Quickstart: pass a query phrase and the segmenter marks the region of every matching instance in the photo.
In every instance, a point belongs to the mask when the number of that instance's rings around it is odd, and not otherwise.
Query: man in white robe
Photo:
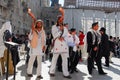
[[[54,40],[53,55],[52,61],[49,73],[51,77],[55,76],[55,71],[57,60],[60,54],[62,58],[62,66],[63,76],[66,78],[70,79],[72,77],[69,75],[68,68],[68,60],[67,59],[69,55],[68,46],[65,40],[65,38],[68,34],[68,30],[63,26],[63,17],[61,16],[59,16],[57,22],[57,24],[53,26],[52,27],[52,33]]]

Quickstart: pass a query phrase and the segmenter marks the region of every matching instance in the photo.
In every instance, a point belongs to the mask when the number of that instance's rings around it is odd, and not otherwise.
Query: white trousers
[[[79,45],[79,47],[78,51],[82,50],[81,51],[82,60],[84,58],[86,58],[85,50],[84,49],[84,45]]]
[[[64,76],[68,76],[69,75],[68,68],[68,62],[67,57],[68,59],[68,53],[57,53],[59,54],[56,53],[54,54],[53,55],[53,56],[50,69],[50,73],[54,74],[55,72],[57,60],[59,55],[61,55],[62,59],[62,68],[63,74]]]
[[[28,63],[27,74],[32,74],[33,67],[33,63],[34,63],[36,56],[37,58],[37,74],[38,76],[41,75],[42,62],[42,56],[40,55],[30,55],[29,62]]]

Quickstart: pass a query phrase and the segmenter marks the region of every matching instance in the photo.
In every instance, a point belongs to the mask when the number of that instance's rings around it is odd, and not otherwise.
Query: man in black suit
[[[101,52],[102,56],[105,57],[105,66],[108,67],[109,67],[109,59],[110,53],[109,42],[108,35],[106,33],[106,29],[103,27],[102,26],[100,30],[101,36],[101,44],[100,42]]]
[[[98,69],[99,74],[103,75],[108,74],[104,72],[101,65],[101,54],[99,52],[99,43],[101,38],[100,37],[99,33],[97,31],[99,27],[98,24],[98,22],[96,22],[92,24],[92,29],[91,30],[87,32],[87,46],[88,58],[87,63],[88,71],[90,75],[92,74],[92,70],[94,65],[94,60],[96,62]]]

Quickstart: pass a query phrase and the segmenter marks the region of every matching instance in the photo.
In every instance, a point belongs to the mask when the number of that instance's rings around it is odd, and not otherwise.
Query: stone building
[[[51,30],[52,25],[54,25],[55,24],[57,20],[57,16],[60,14],[58,10],[58,6],[57,8],[53,7],[44,7],[43,9],[42,7],[41,18],[44,22],[44,24],[46,32],[47,34],[49,32],[50,34]]]
[[[7,14],[7,5],[6,1],[0,0],[0,28],[3,23],[4,21],[5,23],[7,16],[6,18]]]
[[[40,18],[41,14],[41,7],[49,7],[49,1],[47,0],[0,0],[0,25],[1,25],[6,21],[10,21],[12,25],[12,29],[13,33],[18,34],[23,34],[29,31],[31,26],[31,17],[28,16],[27,12],[27,8],[31,8],[32,11],[35,15],[37,19]]]

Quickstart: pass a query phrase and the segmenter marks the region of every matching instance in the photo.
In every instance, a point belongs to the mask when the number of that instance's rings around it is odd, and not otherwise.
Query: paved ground
[[[71,74],[72,78],[71,80],[120,80],[120,59],[116,58],[114,58],[112,59],[114,63],[109,65],[111,66],[108,68],[107,67],[103,66],[105,72],[109,73],[108,74],[103,76],[104,75],[99,75],[97,71],[97,69],[95,69],[93,75],[91,76],[89,75],[87,70],[86,61],[82,62],[79,63],[77,67],[79,71],[79,73],[77,73]],[[26,73],[26,69],[27,65],[26,67],[25,62],[24,60],[21,60],[17,66],[16,80],[40,80],[36,78],[36,68],[34,68],[33,73],[34,76],[32,78],[28,77],[27,77]],[[63,76],[61,72],[56,72],[56,76],[54,77],[50,77],[48,73],[49,69],[50,63],[49,61],[46,61],[42,63],[42,73],[43,79],[41,80],[69,80],[64,78],[63,77]],[[5,75],[1,78],[0,76],[0,80],[6,80],[5,78],[6,76]],[[13,76],[9,76],[8,80],[13,80]],[[102,60],[104,66],[104,64],[104,57]]]

